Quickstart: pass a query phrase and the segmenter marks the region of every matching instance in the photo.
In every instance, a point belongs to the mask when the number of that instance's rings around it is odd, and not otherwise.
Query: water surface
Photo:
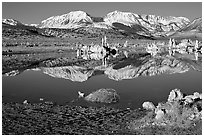
[[[198,92],[202,92],[201,58],[197,60],[186,58],[182,56],[182,58],[172,57],[166,55],[161,57],[143,56],[134,60],[132,57],[128,57],[119,62],[118,62],[99,70],[103,73],[96,73],[97,69],[87,69],[82,66],[78,67],[69,66],[50,68],[40,68],[32,70],[26,70],[18,75],[14,76],[3,76],[2,84],[3,86],[3,102],[22,102],[27,99],[30,103],[41,102],[39,98],[43,98],[46,101],[52,101],[61,104],[67,104],[87,106],[92,105],[101,106],[98,104],[90,103],[78,98],[78,91],[84,92],[86,95],[101,88],[110,88],[115,89],[120,96],[120,103],[112,104],[110,105],[114,107],[125,108],[136,108],[140,107],[144,101],[152,101],[155,105],[159,102],[167,100],[169,93],[172,89],[179,88],[184,94],[191,94],[196,91]],[[168,64],[169,59],[178,64],[172,63]],[[164,65],[166,61],[168,65]],[[153,65],[146,66],[150,64]]]

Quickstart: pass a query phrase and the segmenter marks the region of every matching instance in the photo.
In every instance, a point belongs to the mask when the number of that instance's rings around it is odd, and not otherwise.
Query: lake
[[[101,106],[105,104],[92,103],[84,101],[83,98],[78,98],[78,91],[84,92],[87,95],[92,92],[102,88],[108,88],[115,89],[120,97],[120,101],[117,103],[107,105],[118,108],[132,108],[132,109],[141,107],[144,101],[152,101],[156,106],[158,102],[166,101],[171,90],[177,88],[182,90],[180,91],[186,94],[191,94],[195,92],[202,92],[202,58],[200,54],[196,59],[194,55],[177,53],[170,55],[166,52],[153,56],[149,54],[143,54],[133,53],[126,55],[114,63],[114,58],[111,58],[113,62],[106,60],[105,65],[104,62],[96,66],[91,66],[88,68],[81,65],[75,66],[49,67],[42,67],[24,70],[20,74],[19,70],[15,70],[18,75],[13,75],[9,74],[3,75],[2,82],[3,91],[2,89],[3,102],[18,102],[22,103],[25,99],[29,102],[34,103],[49,101],[55,102],[58,104],[64,104],[88,106]],[[45,99],[40,102],[40,98]]]

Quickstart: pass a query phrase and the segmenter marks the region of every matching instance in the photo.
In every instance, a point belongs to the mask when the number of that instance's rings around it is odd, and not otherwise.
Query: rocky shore
[[[2,103],[2,134],[6,135],[15,134],[21,135],[24,134],[31,135],[42,134],[46,135],[50,134],[57,135],[61,134],[78,135],[84,135],[88,134],[95,135],[99,134],[102,135],[117,135],[129,134],[144,135],[142,134],[148,135],[163,134],[167,135],[176,134],[181,134],[185,135],[189,134],[194,135],[198,134],[201,135],[202,133],[202,94],[196,92],[192,95],[184,95],[179,89],[175,89],[170,92],[167,102],[160,103],[156,106],[152,103],[148,101],[143,103],[142,107],[135,110],[125,109],[118,109],[105,106],[103,107],[87,107],[64,105],[58,105],[51,102],[45,102],[36,104],[24,103]]]

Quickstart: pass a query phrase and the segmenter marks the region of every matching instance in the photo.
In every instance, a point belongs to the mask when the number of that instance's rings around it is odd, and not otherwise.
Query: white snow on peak
[[[162,23],[163,25],[167,25],[173,22],[179,23],[177,22],[182,23],[186,23],[190,22],[190,20],[184,17],[177,17],[169,16],[165,17],[153,15],[142,15],[142,18],[145,20],[150,22],[151,23]]]
[[[37,27],[39,25],[37,24],[31,24],[28,26],[32,26]]]
[[[73,11],[62,15],[49,17],[48,19],[42,21],[38,26],[38,27],[43,28],[72,28],[87,27],[104,28],[108,29],[112,27],[114,27],[113,24],[115,22],[121,23],[130,27],[135,24],[140,25],[145,28],[154,33],[159,31],[160,32],[165,31],[163,32],[174,30],[174,31],[179,29],[186,25],[190,22],[187,18],[183,17],[177,17],[169,16],[165,17],[154,15],[141,15],[129,12],[122,12],[117,10],[107,14],[103,19],[103,21],[99,22],[95,22],[92,20],[93,18],[83,11]]]
[[[3,23],[15,26],[19,24],[22,24],[18,21],[13,19],[2,19],[2,21]]]
[[[117,11],[118,10],[111,12],[106,15],[104,19],[104,21],[108,23],[108,24],[112,24],[113,22],[117,22],[125,24],[145,24],[145,22],[149,22],[151,24],[155,24],[162,23],[164,25],[168,25],[168,24],[173,22],[186,23],[190,22],[187,18],[183,17],[175,17],[169,16],[165,17],[153,15],[140,15],[133,13],[129,12],[125,12]]]
[[[117,10],[107,14],[104,18],[105,23],[109,25],[113,25],[111,24],[115,22],[121,23],[128,26],[132,26],[133,24],[137,24],[142,26],[146,28],[150,31],[159,31],[156,29],[160,28],[163,31],[177,30],[184,26],[190,22],[187,18],[183,17],[177,17],[169,16],[165,17],[154,15],[145,15],[143,14],[141,15],[129,12],[125,12],[117,11]]]
[[[86,12],[82,11],[71,11],[73,12],[69,12],[69,13],[57,16],[53,16],[47,19],[42,21],[40,25],[41,28],[47,27],[54,28],[68,28],[74,26],[78,26],[78,24],[88,23],[92,23],[93,22],[91,18]]]
[[[106,15],[104,19],[104,20],[107,24],[111,24],[115,22],[117,22],[122,23],[127,25],[133,23],[139,23],[137,17],[138,19],[138,15],[130,12],[121,12],[116,10],[116,11],[111,12]]]

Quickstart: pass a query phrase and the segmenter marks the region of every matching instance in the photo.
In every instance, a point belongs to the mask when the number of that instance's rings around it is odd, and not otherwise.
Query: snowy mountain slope
[[[33,26],[36,27],[40,24],[29,24],[29,26]]]
[[[127,12],[121,12],[116,10],[116,11],[111,12],[107,14],[104,18],[104,22],[107,24],[112,25],[112,23],[116,22],[121,23],[127,26],[129,26],[133,24],[140,24],[139,20],[138,19],[138,15],[133,13]]]
[[[196,19],[195,19],[187,25],[181,29],[180,28],[179,32],[188,31],[195,31],[202,32],[202,18],[201,17]]]
[[[43,28],[75,28],[85,26],[87,24],[91,24],[93,22],[90,16],[86,13],[82,11],[74,11],[72,12],[58,16],[53,16],[47,19],[42,21],[39,25],[38,27]]]
[[[20,25],[24,25],[22,23],[14,19],[2,19],[2,23],[9,25],[15,26]]]
[[[38,27],[43,28],[76,28],[90,26],[100,28],[111,29],[109,28],[114,27],[113,23],[120,23],[126,26],[130,27],[134,25],[138,25],[146,29],[147,29],[153,33],[158,32],[175,31],[180,29],[185,26],[190,22],[188,18],[182,17],[171,17],[173,16],[165,17],[153,15],[140,15],[133,13],[129,12],[125,12],[115,11],[109,13],[105,16],[103,18],[101,17],[93,17],[86,13],[87,12],[79,11],[73,11],[71,12],[63,15],[57,16],[53,16],[41,22]]]
[[[91,36],[99,36],[102,34],[118,34],[122,36],[129,36],[132,38],[139,38],[137,37],[146,38],[162,38],[169,37],[173,36],[178,37],[182,34],[185,38],[187,34],[191,36],[197,35],[197,33],[202,33],[202,19],[198,18],[191,22],[187,18],[183,17],[175,17],[171,16],[165,17],[153,15],[141,15],[129,12],[114,11],[109,13],[103,17],[94,17],[83,11],[73,11],[66,14],[55,16],[50,17],[44,20],[38,24],[24,24],[16,20],[12,19],[3,19],[2,22],[4,27],[8,26],[11,27],[20,27],[24,29],[33,30],[38,30],[38,32],[43,32],[40,30],[47,29],[55,29],[51,31],[55,33],[54,37],[55,36],[59,37],[58,33],[60,33],[60,37],[65,37],[69,36],[68,31],[64,31],[66,29],[75,32],[75,30],[81,35],[86,35],[87,33]],[[61,29],[64,29],[62,32]]]
[[[188,19],[184,17],[173,17],[171,16],[165,17],[153,15],[141,15],[141,24],[150,30],[152,29],[152,31],[169,31],[174,30],[174,31],[179,29],[186,25],[190,22],[189,19]]]

